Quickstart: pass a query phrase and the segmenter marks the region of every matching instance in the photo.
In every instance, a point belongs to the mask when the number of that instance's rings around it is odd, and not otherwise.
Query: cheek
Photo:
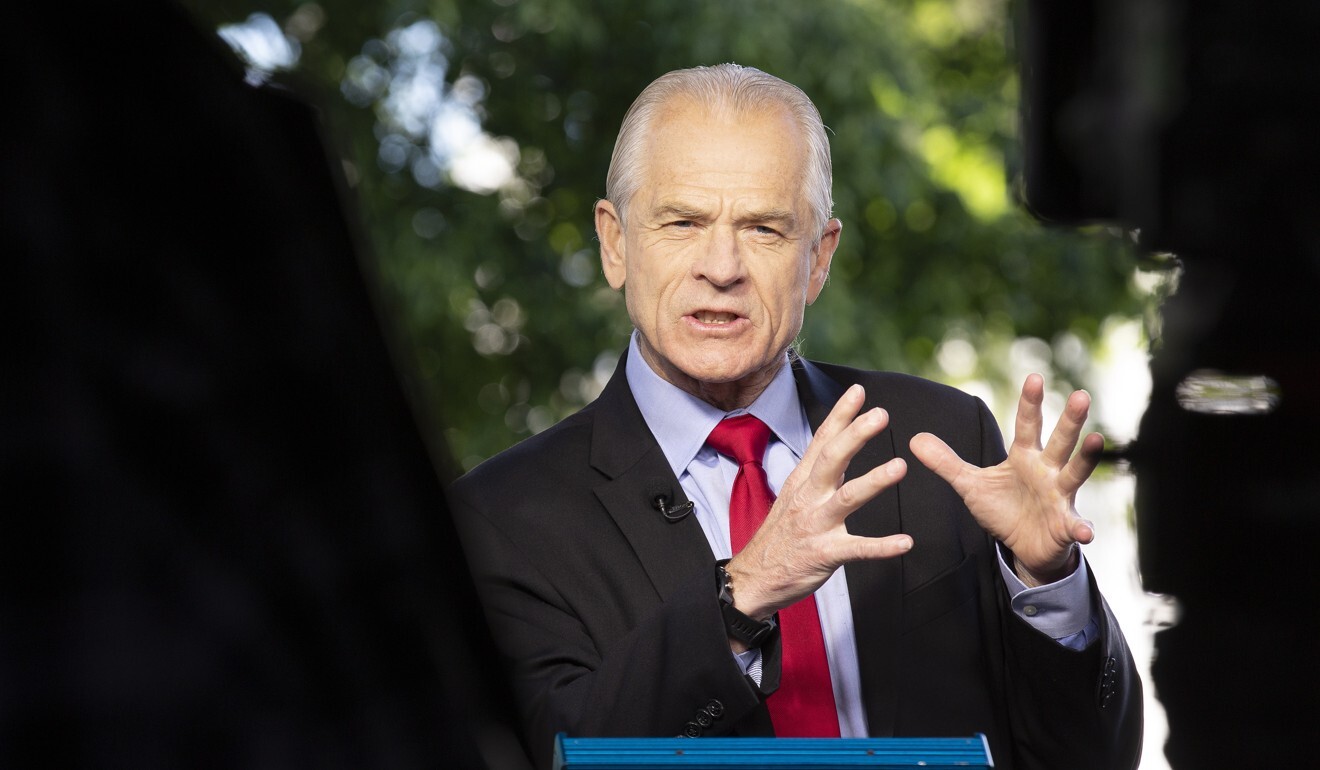
[[[628,284],[634,288],[635,301],[638,306],[650,306],[663,305],[674,297],[682,283],[683,274],[681,270],[659,265],[653,263],[643,266],[638,266],[628,273]],[[672,264],[677,264],[677,260],[667,260]]]
[[[654,328],[659,322],[663,303],[662,295],[663,287],[654,284],[654,276],[644,275],[630,276],[625,286],[624,297],[627,312],[634,325],[645,330]]]
[[[805,270],[789,275],[787,279],[773,283],[765,297],[767,307],[774,316],[787,320],[801,319],[806,304],[809,299],[809,276]]]

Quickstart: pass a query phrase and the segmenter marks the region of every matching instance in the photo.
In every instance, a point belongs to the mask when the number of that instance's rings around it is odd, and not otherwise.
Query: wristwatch
[[[718,596],[722,615],[728,636],[741,642],[752,648],[760,647],[777,626],[770,620],[756,621],[734,607],[732,579],[725,568],[730,559],[716,561],[716,575]]]

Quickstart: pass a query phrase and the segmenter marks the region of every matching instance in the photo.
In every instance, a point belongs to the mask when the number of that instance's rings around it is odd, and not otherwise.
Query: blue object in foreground
[[[648,770],[652,768],[796,768],[814,770],[841,768],[990,768],[994,766],[985,736],[981,734],[965,738],[571,738],[561,733],[556,738],[554,770]]]

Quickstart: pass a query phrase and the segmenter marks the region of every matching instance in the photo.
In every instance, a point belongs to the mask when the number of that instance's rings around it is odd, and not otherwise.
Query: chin
[[[683,368],[684,373],[692,379],[705,384],[713,385],[734,383],[753,377],[764,368],[765,364],[739,366],[727,360],[723,360],[703,365],[695,365]]]

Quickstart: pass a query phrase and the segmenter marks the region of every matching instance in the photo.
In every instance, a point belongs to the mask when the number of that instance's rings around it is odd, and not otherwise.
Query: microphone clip
[[[673,523],[680,521],[691,513],[694,508],[694,504],[690,501],[677,505],[669,505],[670,499],[667,494],[660,493],[655,495],[652,504],[664,517],[668,522]]]

